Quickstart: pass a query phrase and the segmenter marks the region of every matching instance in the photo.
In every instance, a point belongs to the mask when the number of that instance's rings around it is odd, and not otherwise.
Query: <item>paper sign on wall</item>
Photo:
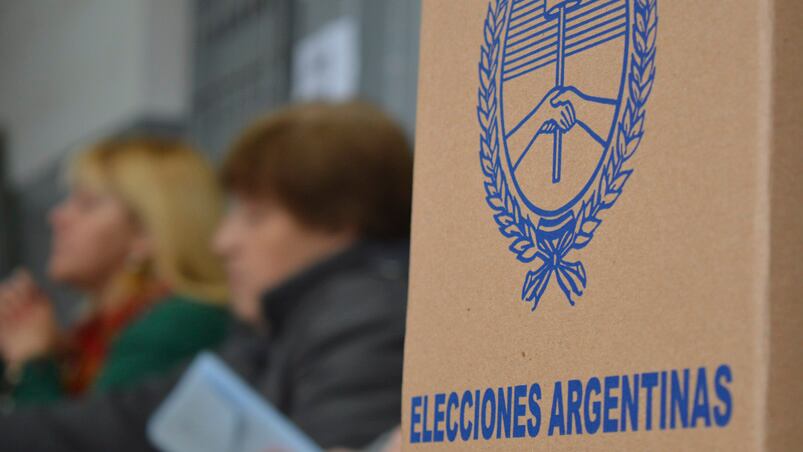
[[[357,95],[358,89],[360,62],[359,53],[359,34],[357,21],[352,17],[342,17],[326,25],[318,31],[306,37],[297,44],[293,52],[292,85],[292,96],[294,100],[345,100]]]

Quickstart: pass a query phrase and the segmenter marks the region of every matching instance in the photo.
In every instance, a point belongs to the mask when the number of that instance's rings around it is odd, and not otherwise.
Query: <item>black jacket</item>
[[[322,447],[361,447],[399,423],[407,273],[407,247],[362,243],[312,267],[264,296],[264,307],[269,327],[267,335],[240,327],[218,352],[224,360]],[[0,416],[0,451],[119,451],[123,452],[153,450],[145,435],[146,421],[179,379],[180,371],[172,376],[150,381],[134,389],[123,392],[100,394],[81,400],[66,402],[44,408],[15,411]]]

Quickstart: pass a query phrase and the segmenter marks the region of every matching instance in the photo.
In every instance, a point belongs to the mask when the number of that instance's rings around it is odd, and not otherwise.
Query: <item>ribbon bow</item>
[[[573,221],[557,231],[538,231],[536,243],[538,251],[534,257],[542,262],[536,270],[528,272],[522,290],[522,299],[528,302],[533,301],[532,311],[535,310],[549,282],[554,274],[560,287],[566,296],[570,304],[574,305],[573,295],[581,296],[586,286],[586,273],[582,263],[568,261],[564,259],[572,248],[574,236],[574,223]]]

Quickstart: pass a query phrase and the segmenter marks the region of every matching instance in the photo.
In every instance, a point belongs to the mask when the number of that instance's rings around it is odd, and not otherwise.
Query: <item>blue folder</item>
[[[180,382],[148,422],[148,436],[155,446],[165,452],[264,452],[268,451],[321,452],[320,448],[280,412],[246,384],[214,354],[204,352],[194,361]]]

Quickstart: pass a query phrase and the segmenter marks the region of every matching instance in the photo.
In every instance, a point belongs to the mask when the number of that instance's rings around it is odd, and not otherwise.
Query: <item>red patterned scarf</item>
[[[158,300],[167,295],[169,291],[164,284],[151,284],[150,287],[141,288],[133,295],[118,304],[115,308],[94,314],[78,326],[71,336],[65,363],[65,386],[69,394],[75,396],[84,394],[93,384],[104,364],[111,345],[121,332],[131,324],[153,305]]]

